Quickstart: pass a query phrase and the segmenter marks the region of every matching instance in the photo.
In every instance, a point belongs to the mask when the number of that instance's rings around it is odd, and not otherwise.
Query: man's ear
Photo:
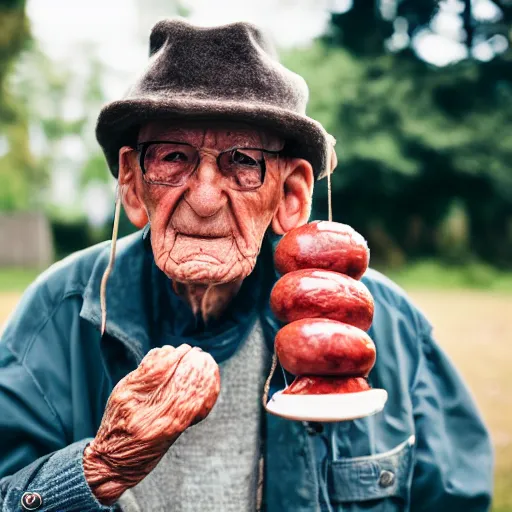
[[[130,221],[134,226],[140,229],[144,227],[148,221],[147,212],[142,197],[142,193],[138,178],[138,169],[136,159],[135,149],[125,146],[119,150],[119,174],[118,179],[122,200],[123,206]]]
[[[288,164],[283,185],[283,191],[280,202],[272,220],[272,229],[276,234],[281,235],[291,230],[304,224],[308,221],[311,209],[314,178],[314,173],[311,165],[307,160],[297,158],[288,160]]]

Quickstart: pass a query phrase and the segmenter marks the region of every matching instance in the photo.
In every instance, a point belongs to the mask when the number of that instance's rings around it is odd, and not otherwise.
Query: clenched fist
[[[187,428],[205,418],[214,406],[220,390],[220,376],[217,364],[209,354],[185,344],[175,348],[168,346],[150,351],[137,368],[118,383],[111,394],[97,435],[84,452],[84,470],[86,479],[97,499],[107,505],[114,503],[125,491],[140,482],[157,464],[168,449]]]

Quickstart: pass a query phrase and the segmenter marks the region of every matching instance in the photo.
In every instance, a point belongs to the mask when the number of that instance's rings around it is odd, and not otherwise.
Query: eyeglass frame
[[[194,168],[189,175],[184,183],[186,183],[197,170],[201,163],[200,149],[189,143],[179,141],[165,140],[151,140],[138,143],[133,147],[139,154],[139,166],[146,183],[154,185],[167,186],[175,188],[185,185],[173,185],[166,183],[146,180],[146,171],[144,163],[146,153],[149,147],[153,144],[171,144],[184,145],[192,148],[197,152],[198,158]],[[217,169],[221,172],[220,159],[224,154],[237,150],[243,150],[260,151],[260,152],[278,156],[284,152],[284,147],[279,150],[271,150],[260,148],[236,146],[217,153],[216,161]],[[264,183],[266,175],[266,161],[264,157],[262,162],[258,162],[261,166],[262,175],[261,184],[254,188],[240,188],[239,191],[254,191],[259,189]]]

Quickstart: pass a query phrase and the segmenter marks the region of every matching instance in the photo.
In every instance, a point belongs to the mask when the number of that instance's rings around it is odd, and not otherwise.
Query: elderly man
[[[379,355],[369,378],[373,385],[386,389],[390,397],[382,414],[337,424],[291,421],[264,413],[261,398],[279,325],[269,310],[269,292],[277,278],[272,259],[277,237],[308,221],[314,181],[334,169],[333,141],[319,124],[304,115],[308,91],[302,79],[280,65],[266,38],[254,27],[243,22],[215,28],[197,28],[179,20],[158,22],[151,33],[149,66],[125,99],[106,106],[99,116],[97,135],[119,188],[126,214],[140,232],[119,241],[114,268],[108,267],[110,244],[102,244],[74,255],[48,270],[29,289],[3,332],[0,349],[0,511],[244,511],[295,512],[379,510],[483,511],[489,508],[492,480],[492,453],[487,432],[465,386],[432,337],[430,325],[399,288],[372,270],[362,278],[375,299],[375,318],[370,333]],[[269,395],[284,387],[283,373],[275,373]],[[100,285],[107,268],[111,271],[107,287]],[[99,298],[106,291],[107,307]],[[103,333],[102,313],[107,315]]]

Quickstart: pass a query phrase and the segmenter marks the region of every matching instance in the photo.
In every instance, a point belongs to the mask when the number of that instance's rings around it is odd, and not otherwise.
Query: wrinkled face
[[[252,190],[252,176],[240,176],[238,181],[231,175],[219,169],[217,158],[220,153],[235,147],[280,150],[283,144],[278,138],[243,125],[221,125],[203,126],[193,125],[174,127],[153,121],[142,128],[139,135],[139,143],[153,141],[172,141],[188,144],[178,151],[175,146],[170,153],[156,154],[154,146],[144,160],[150,163],[150,158],[167,159],[169,169],[193,158],[191,146],[199,149],[196,170],[185,180],[178,179],[173,186],[160,184],[160,180],[148,180],[147,168],[145,179],[139,169],[137,180],[151,227],[151,242],[156,264],[170,278],[180,282],[202,284],[220,284],[244,278],[253,270],[265,232],[271,221],[281,198],[283,187],[283,178],[280,168],[286,162],[275,155],[265,154],[265,177],[262,185]],[[231,156],[227,156],[223,165],[228,169]],[[239,155],[235,157],[244,161],[244,155]],[[253,157],[259,153],[248,153]],[[158,151],[166,151],[164,146]]]

